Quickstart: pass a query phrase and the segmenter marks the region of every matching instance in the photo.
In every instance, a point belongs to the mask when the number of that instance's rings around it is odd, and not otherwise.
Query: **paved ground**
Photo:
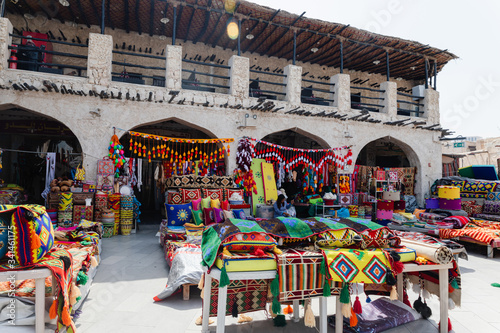
[[[137,234],[129,236],[118,236],[103,240],[103,259],[99,268],[89,295],[82,307],[82,314],[76,321],[79,333],[146,332],[180,332],[200,332],[202,328],[193,322],[201,315],[201,301],[197,287],[191,287],[192,298],[188,301],[182,301],[182,294],[177,294],[165,301],[158,303],[153,303],[153,297],[162,291],[167,281],[168,268],[156,235],[158,226],[144,225]],[[462,273],[462,307],[449,311],[454,331],[458,333],[480,332],[485,333],[500,333],[500,288],[490,287],[491,282],[500,282],[500,254],[496,253],[495,259],[487,259],[485,247],[469,247],[469,261],[459,260]],[[266,320],[265,313],[261,311],[252,314],[254,322],[238,326],[232,317],[226,317],[227,332],[316,332],[316,329],[305,329],[302,319],[298,324],[290,320],[285,328],[274,328],[270,320]],[[428,303],[434,314],[430,320],[421,320],[408,325],[387,331],[392,333],[401,332],[437,332],[437,324],[439,313],[439,300],[435,296]],[[335,311],[335,303],[332,297],[328,303],[328,313],[332,315]],[[319,313],[318,301],[314,301],[313,310],[315,314]],[[410,291],[410,300],[415,300],[415,295]],[[213,332],[216,326],[211,325]]]

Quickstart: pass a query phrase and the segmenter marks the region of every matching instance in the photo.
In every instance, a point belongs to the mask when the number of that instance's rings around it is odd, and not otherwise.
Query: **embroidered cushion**
[[[39,261],[50,251],[54,244],[54,231],[50,217],[46,212],[45,207],[37,205],[23,205],[21,206],[9,205],[0,206],[0,219],[12,227],[13,239],[13,254],[16,260],[21,266],[25,266],[33,264]]]
[[[451,181],[451,184],[449,185],[459,187],[460,191],[462,191],[464,186],[466,182],[467,181]]]
[[[497,185],[497,183],[493,182],[478,182],[477,185],[477,190],[481,192],[485,192],[489,193],[490,192],[494,192]]]
[[[474,199],[486,198],[487,193],[485,192],[468,192],[462,191],[461,193],[461,197],[464,198],[476,198]]]
[[[241,197],[242,198],[244,197],[244,193],[243,189],[225,189],[224,193],[225,195],[225,200],[229,200],[230,197],[235,193],[239,194]]]
[[[212,208],[203,208],[203,213],[204,217],[205,225],[209,225],[215,223],[215,218],[214,213]]]
[[[233,177],[229,176],[218,176],[220,177],[215,177],[214,181],[216,187],[225,187],[225,188],[234,186],[234,182]]]
[[[168,222],[168,226],[181,226],[188,222],[190,222],[192,218],[192,207],[191,202],[187,204],[173,205],[167,204],[165,205],[166,209],[167,216]]]
[[[214,199],[216,200],[211,200],[211,208],[219,208],[220,210],[221,206],[221,203],[219,199]]]
[[[226,247],[230,252],[253,252],[258,249],[260,249],[265,252],[267,251],[271,252],[277,244],[276,240],[272,237],[265,233],[253,232],[251,233],[239,233],[229,237],[224,241],[222,245]]]
[[[222,201],[221,204],[221,208],[224,210],[230,210],[230,205],[228,200],[224,200],[226,201]]]
[[[181,192],[183,203],[188,203],[201,198],[201,191],[198,189],[185,189],[181,188],[180,190]]]
[[[183,199],[181,193],[177,192],[173,192],[169,191],[167,195],[167,203],[170,204],[181,204],[183,203]]]
[[[235,218],[240,219],[246,220],[244,219],[246,219],[246,215],[243,209],[237,209],[239,210],[234,210],[232,211]]]
[[[202,203],[202,198],[200,197],[199,199],[191,201],[193,211],[196,210],[202,210],[201,201]]]
[[[216,208],[212,208],[213,213],[215,222],[217,223],[221,223],[225,221],[225,219],[224,214],[222,209]]]
[[[195,176],[193,175],[185,175],[181,176],[173,176],[172,178],[171,187],[193,187],[195,183]]]
[[[223,200],[223,190],[221,189],[203,189],[204,196],[205,198],[209,197],[214,200],[219,199],[219,200]]]
[[[225,219],[235,218],[234,217],[233,212],[229,210],[223,210],[223,212]]]
[[[356,243],[356,241],[360,243],[362,239],[354,230],[350,229],[343,229],[339,230],[330,230],[325,232],[318,235],[316,242],[317,246],[336,247],[348,247]]]
[[[196,179],[196,184],[199,186],[204,188],[213,187],[214,183],[214,181],[213,177],[207,176],[197,176]]]
[[[485,201],[483,208],[483,214],[487,214],[500,215],[500,201]]]
[[[211,208],[211,199],[212,198],[208,197],[201,200],[201,208],[203,209],[207,208]]]
[[[192,214],[194,222],[197,225],[201,225],[204,223],[204,219],[203,210],[199,209],[201,210],[192,210]]]

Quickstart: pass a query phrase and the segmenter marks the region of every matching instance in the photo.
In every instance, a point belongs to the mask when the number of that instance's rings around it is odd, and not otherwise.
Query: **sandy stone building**
[[[397,163],[417,167],[415,191],[418,199],[422,199],[435,179],[441,177],[441,138],[443,131],[439,124],[439,94],[436,90],[436,75],[455,55],[420,43],[372,33],[341,24],[320,21],[242,1],[228,9],[221,0],[159,1],[109,1],[100,6],[100,1],[70,1],[67,7],[56,1],[46,8],[39,1],[25,0],[16,4],[9,2],[4,17],[0,19],[0,120],[3,124],[0,145],[13,148],[13,137],[26,137],[17,141],[29,146],[31,133],[5,125],[31,122],[62,125],[67,136],[75,139],[75,152],[81,152],[88,177],[95,177],[97,159],[107,155],[108,141],[115,131],[121,137],[129,130],[149,130],[153,133],[199,138],[273,137],[287,144],[287,132],[301,138],[299,146],[330,148],[352,145],[354,159],[375,165],[386,147],[396,147],[392,153],[401,157]],[[37,69],[27,69],[15,47],[26,43],[30,37],[36,42],[39,36],[47,36],[48,41]],[[234,40],[229,37],[227,26],[232,23],[240,32]],[[226,159],[228,175],[236,167],[233,154]],[[236,141],[230,149],[236,151]]]

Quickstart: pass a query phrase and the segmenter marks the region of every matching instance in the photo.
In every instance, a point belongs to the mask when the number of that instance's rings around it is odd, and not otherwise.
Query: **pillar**
[[[286,101],[292,105],[299,105],[301,102],[302,67],[291,65],[287,65],[284,69],[284,84],[286,84],[285,91],[286,97]]]
[[[384,100],[377,100],[376,104],[383,105],[382,112],[391,116],[397,116],[397,97],[398,99],[397,90],[397,84],[394,82],[387,81],[381,83],[379,89],[385,92],[380,92],[379,97],[384,98]]]
[[[87,72],[90,85],[91,84],[107,86],[111,83],[112,59],[113,41],[112,36],[93,33],[89,33],[88,59],[87,64]]]
[[[428,119],[428,124],[433,125],[431,124],[436,124],[440,122],[439,105],[439,92],[432,89],[424,89],[424,98],[423,102],[424,106],[423,109],[424,113],[421,116]]]
[[[249,65],[249,58],[233,55],[229,60],[230,71],[229,74],[230,79],[229,84],[229,94],[236,97],[241,99],[245,99],[249,97],[249,82],[250,78]]]
[[[331,86],[329,90],[333,92],[333,97],[334,101],[333,106],[338,108],[339,111],[345,112],[351,110],[351,99],[350,78],[350,74],[337,74],[332,76],[329,82],[335,85]]]
[[[7,47],[12,44],[12,39],[9,34],[13,32],[13,27],[9,19],[4,17],[0,17],[0,71],[8,68],[8,60],[10,56],[10,51]]]
[[[182,47],[173,45],[167,45],[166,50],[166,88],[170,90],[180,90],[182,87]]]

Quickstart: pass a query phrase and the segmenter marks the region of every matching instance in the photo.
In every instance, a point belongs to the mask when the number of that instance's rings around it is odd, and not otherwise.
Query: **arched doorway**
[[[140,176],[142,186],[136,188],[134,192],[137,198],[141,202],[142,218],[143,222],[148,222],[159,223],[163,215],[166,186],[154,178],[161,171],[163,166],[165,171],[169,160],[162,160],[159,156],[151,159],[151,163],[147,158],[142,157],[138,157],[129,150],[129,144],[131,137],[129,131],[120,138],[120,142],[124,145],[125,156],[141,158],[142,172]],[[206,129],[176,118],[140,125],[131,129],[131,131],[160,136],[172,138],[191,139],[216,139],[215,135]],[[223,162],[224,174],[227,163],[227,155]],[[219,148],[219,145],[215,144],[210,149]],[[160,174],[157,178],[162,178]]]
[[[22,188],[27,202],[32,203],[45,204],[44,200],[41,195],[45,188],[46,168],[46,153],[56,152],[55,177],[65,177],[72,178],[72,172],[82,161],[82,150],[79,140],[67,126],[59,121],[42,114],[10,105],[5,105],[0,108],[0,147],[3,151],[2,156],[3,168],[0,173],[0,177],[6,184],[17,184]]]
[[[356,162],[356,166],[368,167],[369,172],[378,168],[393,171],[397,171],[399,181],[402,185],[402,194],[411,195],[415,195],[415,179],[417,179],[417,173],[421,167],[419,158],[414,150],[407,144],[402,141],[389,136],[386,136],[372,141],[366,144],[361,150],[357,157]],[[358,179],[366,179],[367,175],[360,174],[368,169],[359,167],[358,170]],[[383,187],[379,184],[372,184],[372,193],[376,188]],[[375,181],[376,175],[372,174],[372,181]]]
[[[297,128],[285,130],[266,135],[262,140],[272,143],[288,147],[303,149],[328,149],[329,145],[322,139],[314,135],[302,130]]]

